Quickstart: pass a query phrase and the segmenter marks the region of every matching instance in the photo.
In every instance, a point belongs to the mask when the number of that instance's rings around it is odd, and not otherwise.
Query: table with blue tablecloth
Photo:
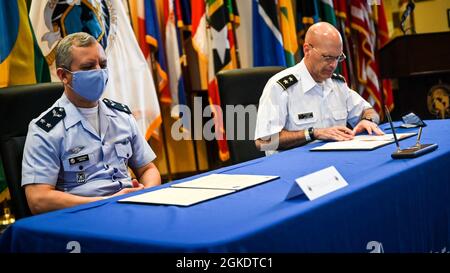
[[[122,196],[22,219],[10,226],[0,238],[0,251],[13,252],[68,252],[74,249],[83,252],[260,252],[268,253],[285,252],[436,252],[450,248],[450,120],[429,120],[423,131],[422,143],[437,143],[440,147],[435,151],[417,158],[396,160],[391,158],[391,154],[396,148],[394,143],[371,151],[311,152],[310,149],[322,144],[314,143],[262,158],[223,168],[207,173],[277,175],[279,179],[218,198],[187,207],[117,203]],[[297,178],[333,165],[350,185],[310,202],[304,194],[286,201],[286,195]],[[404,149],[415,144],[415,136],[399,142]],[[192,178],[192,177],[162,185],[145,191],[157,190]],[[398,132],[416,132],[418,129],[399,129]]]

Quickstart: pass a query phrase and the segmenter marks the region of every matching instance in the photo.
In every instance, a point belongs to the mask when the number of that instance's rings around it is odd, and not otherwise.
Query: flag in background
[[[143,54],[145,59],[151,68],[150,51],[150,47],[146,40],[146,17],[144,5],[144,0],[129,0],[129,10],[133,27],[134,33],[140,48]]]
[[[51,1],[33,1],[31,5],[30,16],[38,43],[52,71],[52,80],[59,81],[55,74],[55,48],[62,37],[72,33],[82,31],[87,32],[94,36],[105,49],[108,61],[109,73],[109,81],[104,96],[127,104],[132,111],[141,132],[147,139],[158,134],[158,129],[162,121],[153,78],[135,37],[123,5],[122,1],[102,0],[91,0],[89,1],[75,1],[69,3],[62,1],[55,4]]]
[[[158,12],[156,8],[154,0],[145,0],[145,20],[146,32],[145,41],[150,45],[150,49],[153,54],[153,59],[155,63],[156,69],[157,84],[160,94],[160,102],[168,104],[172,103],[167,72],[167,67],[166,62],[164,45],[162,41],[159,22],[158,17]]]
[[[208,88],[208,65],[209,45],[207,36],[206,25],[205,2],[204,0],[192,0],[192,45],[198,56],[199,64],[200,84],[202,89],[205,90]]]
[[[325,21],[335,26],[337,26],[337,22],[334,7],[333,0],[320,0],[319,5],[319,12],[321,20],[321,21]]]
[[[0,41],[0,87],[10,86],[20,84],[31,84],[36,83],[33,41],[32,31],[29,24],[27,9],[25,0],[18,0],[16,1],[0,1],[0,32],[2,37]]]
[[[380,5],[376,5],[372,8],[375,9],[375,14],[374,18],[376,22],[377,37],[378,43],[378,48],[383,47],[389,40],[389,32],[383,2],[381,1]],[[383,82],[383,90],[384,94],[383,95],[384,103],[390,111],[394,109],[394,103],[392,87],[391,81],[386,78]],[[376,76],[380,77],[380,73]],[[384,113],[384,111],[381,112]]]
[[[297,2],[296,10],[297,14],[297,38],[301,47],[304,43],[304,37],[309,27],[313,24],[319,22],[320,18],[319,17],[319,12],[318,7],[317,0],[312,0],[308,1],[303,1]]]
[[[35,49],[35,43],[32,30],[30,26],[26,2],[25,0],[18,0],[16,1],[0,1],[0,32],[3,36],[0,40],[0,88],[9,86],[25,84],[32,84],[43,81],[48,81],[48,70],[42,69],[42,58],[40,51]],[[3,171],[2,165],[0,160],[0,203],[6,199],[10,199],[10,197]]]
[[[286,66],[286,62],[283,45],[283,38],[281,34],[278,19],[276,2],[273,0],[253,0],[253,10],[252,14],[253,20],[253,62],[254,66]]]
[[[253,1],[233,1],[236,5],[236,9],[238,10],[238,14],[233,16],[234,18],[238,17],[238,24],[240,26],[235,29],[236,35],[236,39],[238,46],[238,51],[237,53],[239,61],[240,68],[248,68],[253,67],[253,40],[250,34],[253,33],[252,17],[252,11]]]
[[[338,27],[337,20],[334,7],[334,4],[332,0],[320,0],[318,4],[319,8],[319,13],[321,20],[329,23],[339,29]],[[335,71],[336,73],[341,74],[347,79],[348,77],[347,71],[346,62],[342,62],[340,63],[339,63]],[[341,31],[341,36],[343,36],[342,32]],[[344,44],[342,48],[345,48]],[[344,39],[343,42],[345,42]]]
[[[351,26],[357,33],[357,37],[358,41],[356,65],[357,71],[356,71],[359,83],[360,83],[358,90],[362,97],[366,99],[371,104],[381,117],[383,116],[383,111],[381,93],[378,78],[378,68],[375,57],[376,37],[376,30],[372,20],[371,21],[372,12],[366,1],[351,0]]]
[[[209,28],[207,31],[210,40],[208,64],[208,92],[210,105],[214,115],[215,134],[218,143],[219,153],[219,158],[223,161],[229,160],[229,152],[223,124],[223,115],[220,105],[221,105],[216,76],[219,71],[233,69],[237,68],[237,62],[236,50],[231,49],[236,46],[234,43],[235,39],[233,25],[230,19],[230,10],[223,0],[207,0],[206,11]]]
[[[233,68],[240,68],[240,62],[238,54],[238,47],[236,33],[236,28],[239,27],[240,23],[240,19],[239,14],[235,0],[226,0],[226,4],[228,16],[227,28],[228,30],[228,38],[230,45],[230,52],[231,60]]]
[[[183,27],[187,27],[185,28],[190,31],[191,29],[191,18],[192,14],[191,9],[191,1],[189,0],[176,0],[175,3],[176,14],[177,20],[177,24],[179,28]]]
[[[350,24],[350,17],[347,11],[347,0],[334,0],[334,6],[336,17],[337,27],[341,34],[343,41],[343,48],[344,52],[347,57],[341,64],[342,70],[342,74],[345,78],[348,84],[352,89],[356,89],[356,79],[354,79],[353,66],[353,59],[352,48],[350,43],[351,39]]]
[[[280,11],[280,29],[282,34],[283,44],[286,61],[286,66],[292,66],[296,64],[299,60],[298,53],[298,43],[296,34],[295,21],[292,4],[291,0],[279,0],[278,4]]]
[[[176,23],[177,29],[178,44],[180,51],[181,57],[181,63],[183,72],[182,73],[186,75],[185,92],[187,87],[186,83],[188,83],[187,64],[188,66],[187,60],[187,56],[185,48],[185,41],[190,38],[191,32],[191,12],[190,5],[189,1],[185,0],[174,0],[175,8],[175,16],[177,24]]]
[[[181,66],[182,64],[182,53],[180,47],[179,34],[176,25],[177,20],[175,12],[175,0],[165,0],[164,3],[165,37],[166,55],[167,56],[169,84],[172,98],[171,116],[175,118],[182,118],[179,105],[186,105],[186,98],[183,78]],[[188,123],[183,121],[183,126],[185,129]]]

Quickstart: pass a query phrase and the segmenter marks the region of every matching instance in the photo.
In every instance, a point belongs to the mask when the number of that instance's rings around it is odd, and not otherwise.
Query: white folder
[[[170,187],[148,192],[119,200],[118,202],[127,203],[134,203],[157,204],[167,205],[188,206],[225,195],[229,194],[279,178],[279,176],[253,175],[223,174],[212,174],[181,183],[171,185]]]

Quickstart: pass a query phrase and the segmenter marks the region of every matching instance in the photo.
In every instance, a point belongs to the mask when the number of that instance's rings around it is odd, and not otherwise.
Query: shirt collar
[[[304,62],[304,60],[302,60],[299,64],[299,68],[302,87],[303,92],[305,93],[309,91],[314,89],[314,87],[319,86],[317,82],[313,79],[306,66]],[[323,82],[323,90],[325,95],[330,91],[333,89],[333,83],[331,78],[329,78],[324,81]]]
[[[76,107],[67,97],[65,93],[64,92],[60,100],[59,106],[64,108],[66,115],[65,119],[64,120],[65,128],[67,129],[71,127],[82,120],[84,118],[83,117]],[[116,116],[116,114],[110,109],[100,100],[99,103],[99,115]]]
[[[299,66],[300,75],[302,87],[303,92],[305,93],[314,88],[317,84],[315,80],[313,79],[306,66],[303,59],[300,63]]]
[[[100,114],[104,113],[105,115],[110,116],[117,116],[117,114],[104,103],[103,100],[99,100],[99,106]]]

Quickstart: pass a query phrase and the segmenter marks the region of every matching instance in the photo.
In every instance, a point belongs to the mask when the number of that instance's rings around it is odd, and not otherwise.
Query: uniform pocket
[[[127,139],[120,141],[115,143],[114,145],[115,147],[116,153],[119,158],[128,159],[132,156],[132,150],[130,141]]]
[[[340,110],[336,111],[332,111],[332,115],[334,120],[339,121],[347,119],[348,113],[347,115],[347,111],[343,110]]]

